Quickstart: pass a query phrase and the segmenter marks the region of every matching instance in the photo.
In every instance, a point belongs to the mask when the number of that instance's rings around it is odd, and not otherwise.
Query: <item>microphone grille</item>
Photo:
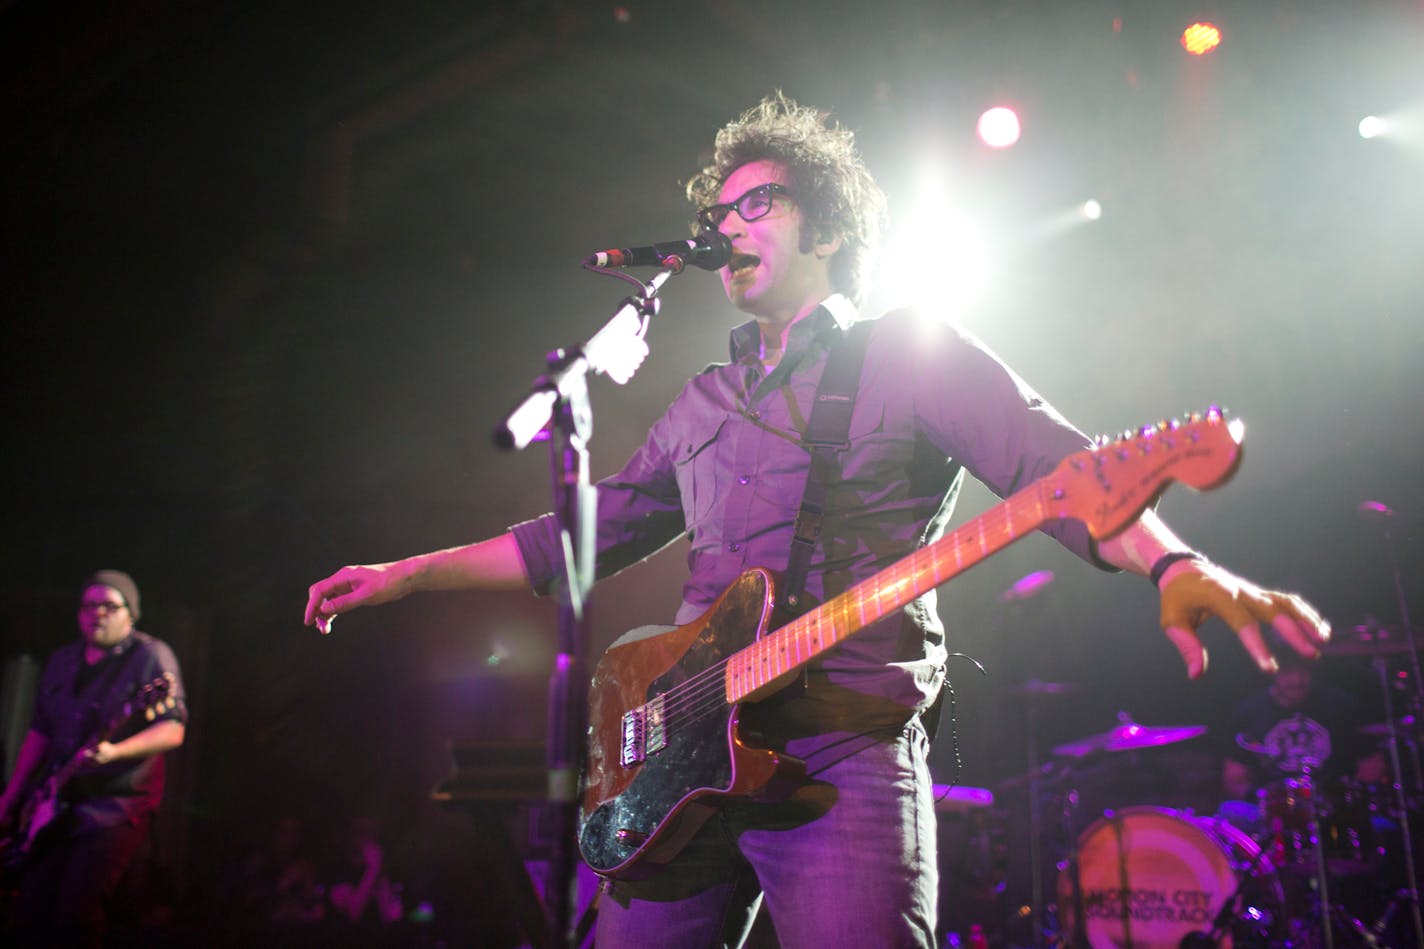
[[[700,268],[711,271],[717,270],[725,266],[730,260],[732,249],[730,241],[724,234],[717,230],[708,229],[701,231],[697,238],[699,245],[705,246],[705,250],[694,255],[694,263]]]

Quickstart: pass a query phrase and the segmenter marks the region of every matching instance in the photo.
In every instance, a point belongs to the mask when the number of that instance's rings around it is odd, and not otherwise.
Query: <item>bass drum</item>
[[[1069,945],[1099,949],[1177,949],[1191,933],[1209,933],[1220,915],[1222,929],[1217,946],[1269,946],[1271,931],[1281,917],[1282,896],[1278,878],[1260,858],[1260,849],[1248,835],[1223,821],[1163,808],[1143,806],[1113,811],[1087,828],[1078,840],[1079,896],[1075,888],[1071,863],[1058,876],[1058,895],[1064,939]],[[1082,906],[1082,926],[1075,925]],[[1229,900],[1234,905],[1223,914]]]

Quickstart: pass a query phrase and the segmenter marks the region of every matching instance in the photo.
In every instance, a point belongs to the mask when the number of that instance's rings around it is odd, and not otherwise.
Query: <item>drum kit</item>
[[[1253,802],[1225,802],[1215,814],[1137,803],[1080,818],[1078,785],[1089,764],[1127,753],[1135,762],[1155,749],[1200,737],[1208,730],[1203,725],[1146,726],[1123,714],[1112,729],[1053,747],[1049,762],[1038,766],[1030,735],[1030,771],[1001,785],[1001,791],[1027,791],[1032,901],[1010,916],[1031,924],[1032,933],[1019,940],[1006,933],[1005,944],[1174,949],[1181,947],[1389,947],[1424,946],[1410,829],[1424,794],[1407,791],[1400,760],[1401,748],[1412,757],[1414,777],[1420,777],[1415,714],[1394,715],[1389,684],[1409,677],[1382,673],[1386,721],[1360,729],[1361,734],[1383,740],[1391,765],[1377,783],[1323,776],[1311,761],[1297,762],[1259,789]],[[1327,656],[1399,656],[1409,648],[1400,630],[1368,626],[1348,631],[1326,650]],[[1042,798],[1062,803],[1061,848],[1051,862],[1042,859]],[[1073,694],[1074,685],[1033,680],[1015,690],[1030,699]],[[1050,902],[1043,876],[1057,874]]]

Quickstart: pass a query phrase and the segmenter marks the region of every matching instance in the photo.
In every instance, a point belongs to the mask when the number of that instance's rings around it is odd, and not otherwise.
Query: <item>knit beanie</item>
[[[122,596],[133,620],[137,622],[140,615],[140,597],[138,588],[132,578],[126,573],[110,569],[104,569],[96,572],[85,580],[81,587],[81,591],[95,585],[104,585],[118,590]]]

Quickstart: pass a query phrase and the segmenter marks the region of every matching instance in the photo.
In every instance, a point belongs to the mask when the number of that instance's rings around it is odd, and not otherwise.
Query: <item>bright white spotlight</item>
[[[1386,132],[1386,124],[1384,120],[1374,115],[1369,115],[1360,120],[1358,130],[1360,137],[1364,139],[1372,139]]]
[[[1097,221],[1102,217],[1103,211],[1102,205],[1095,199],[1089,199],[1082,204],[1079,209],[1079,213],[1085,220],[1092,221]]]
[[[1020,137],[1021,129],[1019,118],[1012,109],[1000,106],[988,109],[979,118],[977,125],[977,132],[981,140],[987,145],[993,148],[1006,148],[1016,144]]]
[[[885,249],[878,282],[905,301],[921,307],[929,317],[942,318],[953,316],[975,304],[982,296],[988,281],[988,256],[985,242],[979,228],[951,202],[939,177],[929,174],[922,181],[914,200]]]

